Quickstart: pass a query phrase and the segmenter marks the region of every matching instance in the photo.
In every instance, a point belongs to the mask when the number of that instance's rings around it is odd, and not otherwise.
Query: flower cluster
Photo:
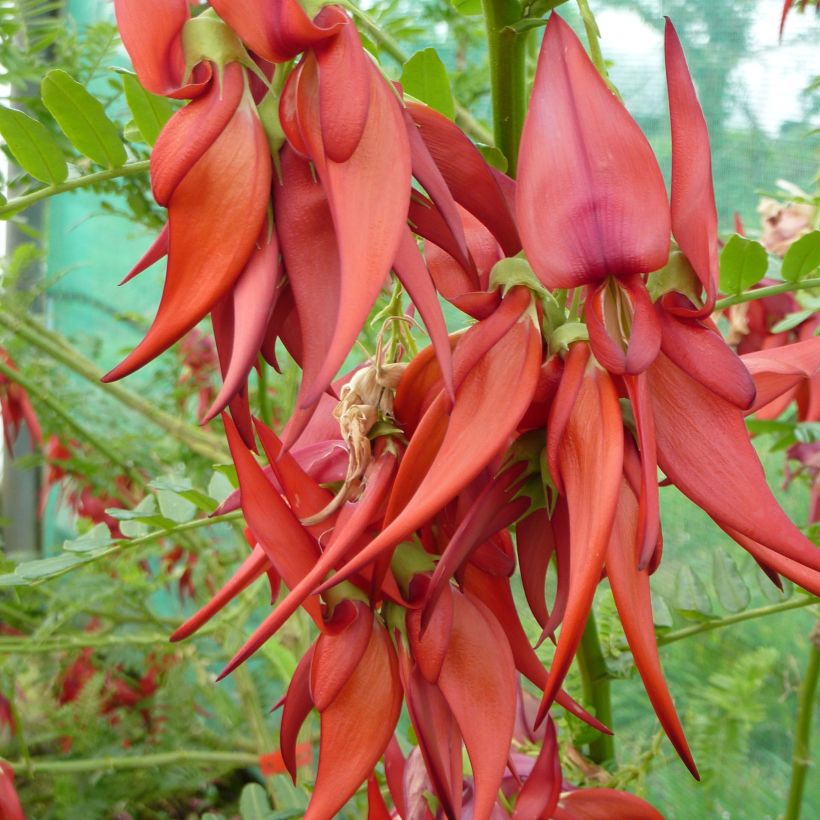
[[[297,733],[313,708],[321,715],[320,759],[308,819],[331,818],[369,777],[372,816],[391,816],[371,774],[383,755],[397,815],[408,813],[408,770],[392,738],[404,703],[419,744],[415,763],[444,816],[497,817],[500,789],[517,817],[659,816],[638,799],[604,790],[593,796],[562,783],[550,710],[556,703],[601,731],[609,731],[562,690],[602,578],[606,576],[636,665],[661,724],[693,776],[697,771],[662,673],[653,628],[649,581],[662,553],[658,472],[705,511],[778,583],[781,575],[820,594],[820,552],[783,513],[769,490],[743,419],[813,379],[820,361],[817,337],[739,357],[724,341],[711,317],[717,297],[717,224],[706,126],[675,30],[667,23],[665,52],[673,151],[671,197],[646,138],[594,67],[573,31],[553,13],[544,37],[521,146],[517,182],[489,166],[473,143],[447,118],[403,96],[366,53],[348,13],[331,4],[311,19],[296,0],[211,0],[211,8],[191,19],[188,0],[115,0],[120,30],[142,84],[152,92],[191,100],[167,124],[151,156],[155,200],[168,209],[168,224],[130,276],[168,255],[165,287],[154,323],[138,347],[105,378],[122,378],[153,359],[210,314],[224,384],[204,418],[222,413],[240,488],[222,509],[242,508],[253,548],[232,579],[172,637],[185,639],[262,574],[288,590],[223,671],[225,676],[259,649],[300,607],[315,621],[319,636],[297,667],[282,704],[280,753],[295,778]],[[351,373],[335,379],[389,278],[402,283],[433,344],[405,363],[399,345],[384,345]],[[279,435],[251,414],[246,380],[259,354],[274,366],[278,339],[303,370],[296,410]],[[512,754],[520,674],[542,692],[534,723],[542,753],[526,766]],[[524,632],[509,584],[517,564],[531,612],[556,650],[546,670]],[[467,330],[447,335],[440,298],[476,320]],[[558,573],[555,599],[546,601],[544,578],[553,559]],[[471,759],[471,777],[462,775],[462,745]]]

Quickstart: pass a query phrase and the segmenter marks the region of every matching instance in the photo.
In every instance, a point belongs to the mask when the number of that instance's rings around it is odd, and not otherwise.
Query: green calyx
[[[435,569],[435,563],[433,558],[418,542],[409,541],[401,543],[396,549],[391,560],[391,570],[405,597],[409,594],[410,583],[416,575],[431,572]]]
[[[491,290],[500,287],[504,296],[514,287],[526,287],[540,304],[543,312],[542,331],[547,339],[555,328],[564,322],[566,318],[563,310],[551,292],[547,290],[535,274],[529,263],[521,252],[517,256],[503,259],[496,263],[490,274],[489,286]]]
[[[666,294],[672,292],[680,293],[689,299],[693,305],[700,305],[701,284],[686,256],[673,244],[669,259],[666,266],[650,275],[647,284],[647,289],[653,301],[656,302]]]
[[[578,341],[589,341],[589,334],[586,324],[578,321],[566,322],[553,330],[548,339],[549,352],[552,354],[558,354],[568,350],[571,344]]]
[[[232,29],[213,13],[207,11],[202,14],[187,21],[182,31],[182,42],[185,59],[185,76],[187,81],[197,64],[204,61],[211,62],[216,67],[221,82],[225,67],[231,63],[238,63],[252,72],[267,85],[268,81],[264,74],[250,56],[242,42]]]
[[[331,617],[332,613],[339,604],[346,600],[350,600],[359,601],[367,604],[369,601],[367,594],[349,581],[343,581],[327,590],[321,595],[328,607],[327,618]]]

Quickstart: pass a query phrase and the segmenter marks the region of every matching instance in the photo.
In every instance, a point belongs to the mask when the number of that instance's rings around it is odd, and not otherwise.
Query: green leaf
[[[501,150],[494,146],[487,145],[482,143],[477,143],[476,146],[488,164],[505,174],[508,167],[508,162]]]
[[[666,631],[672,628],[673,624],[672,615],[665,599],[655,593],[651,593],[651,602],[654,628],[658,631]]]
[[[148,495],[132,510],[127,510],[116,508],[109,509],[105,512],[121,522],[120,529],[125,537],[134,538],[146,535],[152,530],[169,529],[175,526],[175,522],[158,513],[156,497]]]
[[[167,515],[163,507],[163,497],[168,503],[167,494],[175,494],[198,509],[211,513],[217,508],[218,503],[207,494],[193,487],[188,479],[175,477],[167,477],[153,480],[148,486],[157,491],[161,511]],[[193,515],[193,511],[190,517],[183,520],[189,520]]]
[[[718,600],[722,607],[729,612],[736,613],[745,610],[749,605],[751,598],[750,592],[731,556],[724,551],[719,549],[714,553],[713,564],[713,581]]]
[[[77,539],[71,540],[66,540],[63,544],[63,549],[71,553],[83,553],[96,552],[114,543],[108,527],[104,522],[96,525],[90,530]]]
[[[759,243],[735,234],[727,241],[720,256],[720,290],[729,295],[739,294],[747,290],[762,279],[768,268],[768,256],[764,247]]]
[[[273,812],[265,789],[257,783],[249,783],[243,789],[240,797],[239,808],[241,820],[269,820]]]
[[[108,167],[117,167],[126,163],[127,155],[117,127],[107,116],[100,101],[95,98],[81,85],[59,68],[48,72],[42,82],[41,90],[44,103],[70,142],[84,155],[101,165]]]
[[[28,174],[41,182],[51,185],[58,185],[66,180],[68,172],[67,164],[59,146],[43,124],[22,112],[17,110],[0,106],[0,132],[16,162]]]
[[[400,80],[405,91],[451,119],[455,117],[455,107],[446,68],[436,52],[432,47],[414,53],[404,64]]]
[[[482,4],[481,0],[450,0],[450,4],[461,14],[467,16],[472,16],[482,14]]]
[[[88,560],[87,556],[82,556],[69,552],[54,557],[21,563],[15,570],[15,574],[26,581],[33,581],[40,580],[57,575]]]
[[[794,328],[801,324],[807,319],[813,316],[817,312],[813,309],[806,309],[789,314],[771,327],[770,332],[774,334],[785,332]]]
[[[675,607],[687,619],[702,621],[711,619],[713,616],[711,603],[707,592],[702,582],[688,566],[682,566],[678,573],[676,580]]]
[[[162,129],[174,112],[174,108],[166,98],[155,95],[145,90],[135,74],[120,69],[126,100],[133,117],[135,125],[146,143],[153,146]]]
[[[761,571],[756,573],[759,586],[764,596],[770,601],[776,603],[782,602],[789,599],[794,594],[794,586],[789,580],[781,577],[781,581],[783,585],[783,592],[770,580],[766,574]]]
[[[792,244],[784,257],[781,272],[783,279],[790,282],[797,282],[812,275],[820,266],[820,231],[814,231],[802,237]]]

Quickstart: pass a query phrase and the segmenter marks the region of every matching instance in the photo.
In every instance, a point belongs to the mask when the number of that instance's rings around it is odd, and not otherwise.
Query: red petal
[[[524,518],[516,524],[516,545],[523,589],[532,614],[543,629],[549,615],[546,602],[545,590],[546,576],[550,560],[555,548],[552,526],[546,510],[541,508]]]
[[[671,205],[672,233],[704,287],[707,298],[703,308],[695,311],[685,308],[672,311],[681,315],[708,316],[713,310],[717,291],[718,261],[717,217],[712,179],[711,156],[707,126],[696,94],[679,39],[671,22],[667,17],[665,33],[665,55],[672,139]]]
[[[492,614],[478,600],[453,590],[454,617],[450,645],[439,678],[439,686],[458,724],[472,765],[475,782],[475,817],[487,817],[492,810],[507,762],[515,720],[516,698],[516,682],[513,658],[504,633]],[[492,657],[492,663],[485,662]]]
[[[650,700],[664,730],[686,766],[696,779],[700,779],[661,669],[653,623],[648,570],[637,570],[635,549],[638,523],[638,501],[626,482],[622,480],[617,511],[606,555],[606,569],[615,602],[626,638]]]
[[[184,78],[185,62],[181,40],[182,29],[190,16],[188,0],[115,0],[115,11],[117,23],[123,42],[142,85],[153,94],[166,95],[178,89]]]
[[[368,811],[367,820],[391,820],[391,815],[380,789],[378,782],[375,776],[372,774],[368,780],[367,792],[368,802]]]
[[[409,229],[405,228],[393,265],[395,272],[424,321],[440,364],[445,386],[451,399],[455,399],[453,380],[451,348],[446,326],[439,301],[429,273],[413,236]]]
[[[767,405],[803,382],[816,376],[820,367],[820,337],[813,337],[804,341],[747,354],[741,357],[742,362],[752,376],[757,392],[754,402],[748,412],[752,413]]]
[[[619,277],[661,269],[668,259],[670,226],[668,203],[662,175],[647,140],[619,100],[610,92],[575,34],[559,16],[553,12],[544,37],[529,110],[522,135],[516,204],[519,227],[527,256],[540,280],[548,287],[572,287],[601,281],[608,276]]]
[[[555,726],[552,720],[548,719],[545,738],[533,768],[526,780],[516,801],[512,820],[529,820],[551,817],[559,799],[562,783],[562,778]]]
[[[255,580],[261,576],[271,564],[263,548],[257,545],[234,574],[210,600],[207,604],[187,620],[171,635],[170,640],[173,642],[185,639],[195,632]]]
[[[328,159],[342,164],[350,158],[362,139],[368,120],[371,95],[371,60],[364,51],[355,25],[342,25],[337,35],[326,40],[316,49],[319,71],[319,86],[321,129],[324,148]],[[337,7],[327,7],[321,16],[330,19],[335,16],[341,22],[346,20],[344,13]]]
[[[694,319],[678,318],[671,314],[670,305],[677,301],[680,305],[686,301],[665,299],[658,310],[662,328],[662,350],[675,364],[712,391],[742,409],[749,408],[755,397],[755,385],[746,368],[737,355],[731,349],[716,329]]]
[[[326,26],[312,22],[306,14],[298,0],[266,0],[265,4],[256,0],[212,0],[211,5],[220,16],[256,54],[272,62],[285,62],[295,57],[300,53],[320,43],[338,31],[347,22],[334,14]]]
[[[281,275],[278,244],[275,233],[265,225],[254,253],[230,292],[214,309],[229,311],[232,315],[232,338],[223,375],[223,385],[213,403],[202,420],[205,424],[222,411],[227,404],[247,383],[248,375],[256,362],[271,316]]]
[[[478,219],[495,237],[509,256],[514,255],[522,248],[513,217],[503,193],[490,167],[473,144],[459,128],[445,116],[422,104],[408,101],[407,108],[419,128],[422,137],[448,185],[455,200]]]
[[[691,378],[662,353],[647,373],[652,407],[655,418],[659,466],[671,481],[687,496],[722,526],[731,528],[792,560],[814,569],[820,569],[820,552],[787,517],[771,493],[758,457],[749,439],[741,411]]]
[[[300,660],[293,674],[284,699],[284,706],[280,726],[280,749],[284,763],[294,782],[296,781],[297,758],[296,745],[299,732],[305,720],[313,707],[309,685],[309,676],[315,645],[312,645]]]
[[[167,222],[162,230],[149,248],[129,273],[119,284],[122,285],[129,281],[150,267],[168,254],[170,226]]]
[[[573,820],[664,820],[664,816],[648,803],[630,793],[609,789],[589,788],[569,792],[563,795],[558,805],[567,812],[561,816]],[[556,812],[555,817],[559,816]]]
[[[334,634],[323,633],[317,638],[310,674],[310,689],[313,702],[317,710],[321,712],[328,708],[351,677],[369,645],[373,630],[373,616],[368,607],[361,602],[345,601],[336,606],[333,619],[341,616],[349,620],[341,632]],[[350,610],[342,616],[339,609]]]
[[[451,638],[453,618],[453,600],[449,590],[435,601],[427,605],[426,612],[429,616],[423,621],[421,608],[408,610],[406,614],[406,626],[410,648],[419,670],[426,680],[434,685],[438,680]]]
[[[402,690],[395,651],[384,628],[374,621],[369,645],[354,672],[335,699],[321,714],[321,731],[319,761],[314,791],[305,815],[305,820],[329,820],[343,806],[370,774],[390,741],[399,717],[402,700]]]
[[[558,461],[561,479],[566,495],[570,523],[570,567],[569,596],[559,639],[539,712],[539,721],[548,709],[569,668],[582,635],[600,576],[617,502],[623,464],[623,441],[621,413],[617,393],[609,376],[594,364],[589,363],[558,449]],[[597,499],[594,505],[588,504],[591,497]]]
[[[165,285],[156,318],[144,339],[131,354],[102,380],[112,381],[129,374],[160,354],[203,318],[232,286],[250,257],[263,222],[270,194],[271,162],[267,140],[250,98],[246,96],[224,131],[174,190],[169,206],[170,250]]]

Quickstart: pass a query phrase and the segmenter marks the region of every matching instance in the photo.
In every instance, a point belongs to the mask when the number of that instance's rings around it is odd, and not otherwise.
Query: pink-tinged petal
[[[339,634],[322,633],[316,641],[310,675],[310,689],[313,702],[318,711],[322,712],[333,702],[351,677],[368,647],[373,631],[373,616],[368,607],[361,602],[343,601],[334,609],[334,619],[342,617],[347,623]],[[347,610],[343,614],[339,610]]]
[[[189,618],[171,635],[170,639],[173,643],[187,638],[199,629],[270,567],[270,562],[264,550],[258,544],[233,575],[217,593],[194,615]]]
[[[664,820],[664,816],[648,803],[634,795],[621,791],[609,789],[589,788],[564,793],[558,806],[563,812],[559,815],[556,810],[554,817],[569,820]]]
[[[546,600],[545,588],[547,571],[555,546],[551,523],[546,509],[540,508],[516,524],[516,543],[523,589],[531,611],[539,625],[543,628],[549,616]]]
[[[265,217],[270,191],[272,168],[267,139],[251,100],[246,94],[224,131],[174,190],[169,204],[170,244],[165,286],[155,320],[145,337],[130,355],[102,379],[111,382],[130,374],[167,349],[203,318],[232,286],[250,258]]]
[[[538,687],[543,690],[547,680],[547,672],[532,647],[520,621],[510,587],[509,579],[490,575],[468,564],[464,574],[464,588],[484,603],[496,619],[504,632],[512,652],[516,669]],[[557,703],[593,728],[605,734],[612,734],[611,730],[588,713],[565,692],[561,689],[556,696]]]
[[[355,670],[334,700],[321,714],[321,729],[319,761],[314,791],[305,814],[305,820],[329,820],[345,804],[372,771],[391,739],[401,711],[402,691],[395,651],[384,627],[373,621],[371,637],[366,650]]]
[[[438,685],[456,720],[471,762],[475,781],[475,817],[485,817],[490,814],[506,767],[515,720],[516,700],[516,683],[514,662],[505,634],[492,614],[476,598],[453,590],[454,614],[450,645],[441,670]],[[492,663],[487,663],[486,658],[492,658]]]
[[[349,23],[348,19],[339,7],[329,6],[324,9],[317,19],[324,18],[326,24],[336,20],[342,26],[335,36],[324,41],[316,49],[319,72],[320,115],[322,138],[325,152],[329,160],[340,163],[348,161],[362,139],[368,121],[371,93],[371,62],[362,46],[356,27]]]
[[[525,313],[509,331],[468,373],[460,386],[460,365],[458,348],[455,361],[456,402],[447,418],[444,392],[431,406],[411,442],[401,464],[385,516],[386,526],[374,540],[331,579],[330,585],[345,578],[391,549],[439,511],[484,470],[506,446],[518,422],[528,406],[537,381],[541,358],[541,335]],[[503,401],[504,413],[499,415],[498,408]]]
[[[431,604],[427,604],[429,615],[426,620],[422,620],[422,609],[408,609],[406,616],[406,627],[411,652],[421,673],[427,681],[434,684],[438,681],[452,635],[453,616],[454,610],[453,598],[449,589]]]
[[[291,616],[299,607],[312,600],[310,596],[327,574],[355,545],[373,519],[375,513],[382,508],[391,485],[396,467],[396,456],[386,452],[377,459],[375,467],[368,475],[368,479],[363,496],[356,504],[348,505],[355,509],[348,519],[341,516],[327,549],[312,564],[310,569],[299,582],[293,585],[288,584],[290,591],[271,614],[255,630],[228,666],[224,675],[260,648]],[[272,485],[268,482],[273,493],[279,497]]]
[[[664,730],[686,766],[696,779],[700,779],[661,669],[653,623],[648,570],[637,570],[635,545],[637,541],[638,517],[638,500],[626,482],[622,480],[616,515],[606,554],[606,569],[615,602],[630,649],[650,700]]]
[[[335,14],[324,25],[318,17],[315,22],[310,20],[298,0],[267,0],[263,2],[256,0],[212,0],[211,5],[220,16],[256,54],[271,62],[285,62],[295,57],[300,53],[319,44],[339,31],[348,22]]]
[[[552,720],[548,718],[545,738],[533,768],[526,780],[516,800],[512,820],[533,820],[533,818],[550,818],[558,802],[562,784],[562,778],[555,726]]]
[[[707,125],[690,76],[681,44],[671,21],[667,18],[665,32],[665,56],[672,140],[671,205],[672,232],[682,252],[688,259],[705,290],[706,297],[703,309],[672,308],[673,312],[685,315],[706,317],[714,308],[718,279],[718,258],[717,217],[712,178],[711,155]]]
[[[246,83],[243,69],[237,64],[230,64],[225,70],[223,82],[211,86],[208,92],[176,112],[168,122],[158,138],[151,155],[151,176],[152,192],[158,204],[167,208],[176,189],[229,126],[242,102]]]
[[[815,378],[820,370],[820,337],[812,337],[803,341],[746,354],[741,357],[742,362],[753,378],[757,392],[754,402],[747,412],[751,413],[758,411],[805,381]]]
[[[616,374],[635,374],[643,372],[654,360],[661,346],[661,328],[655,308],[640,276],[636,275],[619,280],[610,278],[591,291],[585,302],[585,314],[592,349],[598,361],[610,372]]]
[[[566,675],[581,639],[604,563],[604,557],[616,509],[623,465],[623,443],[622,422],[618,396],[610,377],[590,360],[583,378],[557,453],[558,466],[567,501],[570,523],[570,567],[569,595],[559,638],[539,712],[539,721],[545,715]],[[594,505],[588,504],[591,497],[597,499]]]
[[[14,772],[10,764],[3,761],[0,764],[0,815],[6,820],[26,820],[25,814],[22,807],[19,797],[14,784]]]
[[[408,712],[419,743],[419,747],[433,791],[441,803],[447,818],[459,818],[461,813],[462,769],[461,734],[452,712],[440,689],[426,681],[417,666],[416,667],[403,673]],[[405,782],[411,773],[412,753],[405,771]]]
[[[810,568],[775,551],[729,527],[723,526],[728,535],[753,556],[763,570],[778,587],[782,589],[782,583],[771,576],[775,573],[779,573],[816,596],[820,596],[820,571]]]
[[[393,802],[400,817],[405,818],[407,814],[403,784],[405,768],[405,760],[395,735],[391,739],[384,754],[384,761],[385,777]]]
[[[337,163],[325,156],[321,138],[315,61],[308,59],[304,64],[299,85],[300,129],[326,193],[335,231],[339,260],[339,298],[334,302],[337,312],[332,337],[319,373],[310,382],[305,378],[298,406],[306,407],[314,403],[336,374],[354,343],[389,273],[406,226],[411,176],[410,153],[401,109],[394,93],[375,66],[368,63],[370,78],[370,109],[366,127],[357,148],[346,162]],[[300,317],[304,323],[304,313],[300,307]]]
[[[122,40],[142,85],[150,92],[161,95],[168,95],[179,89],[184,80],[185,62],[181,39],[182,30],[190,15],[189,3],[185,0],[115,0],[114,4],[117,23]]]
[[[449,396],[454,400],[452,353],[447,330],[439,301],[429,273],[413,236],[409,229],[405,227],[393,265],[395,272],[424,321],[441,367],[444,383]]]
[[[168,255],[169,245],[170,227],[167,222],[160,233],[145,253],[124,279],[119,284],[123,285]]]
[[[637,540],[637,567],[642,570],[648,566],[657,546],[660,535],[660,523],[659,490],[657,478],[657,454],[654,419],[649,401],[646,378],[642,373],[636,376],[625,376],[624,381],[633,411],[640,454],[640,488],[637,494],[640,500]]]
[[[713,392],[744,410],[750,407],[755,398],[755,385],[745,366],[715,328],[696,319],[678,318],[670,313],[670,305],[688,303],[684,298],[674,299],[665,299],[658,311],[662,329],[662,350],[675,364]]]
[[[409,111],[405,108],[403,112],[410,150],[413,175],[423,187],[435,207],[433,210],[439,215],[450,236],[455,251],[453,255],[466,270],[471,271],[471,260],[458,207],[444,177],[436,164]]]
[[[769,489],[762,466],[750,441],[741,410],[712,392],[689,376],[662,353],[647,373],[650,396],[655,422],[659,466],[672,483],[723,527],[729,527],[794,561],[816,570],[820,569],[820,552],[786,516]]]
[[[225,418],[226,433],[236,469],[241,491],[242,508],[248,525],[286,585],[292,589],[306,575],[310,572],[319,556],[318,545],[307,533],[284,502],[244,444],[240,440],[234,425],[229,419]],[[309,599],[303,604],[317,623],[322,623],[318,599]]]
[[[413,191],[408,213],[408,222],[414,233],[436,246],[453,259],[457,284],[454,289],[457,294],[468,292],[478,287],[475,265],[469,257],[469,250],[461,247],[448,223],[436,205],[417,191]],[[425,255],[429,246],[425,244]]]
[[[600,282],[608,276],[620,277],[661,269],[668,259],[670,226],[669,209],[662,175],[647,140],[625,108],[606,86],[574,32],[553,12],[543,41],[529,110],[522,135],[516,201],[519,228],[527,257],[541,281],[548,287],[571,287]]]
[[[519,431],[523,432],[533,429],[540,429],[548,415],[562,378],[563,370],[563,361],[560,356],[553,353],[543,363],[540,371],[539,378],[531,404],[519,425]]]
[[[264,225],[255,251],[232,289],[213,309],[229,311],[232,315],[232,338],[223,375],[223,385],[214,401],[202,420],[203,425],[220,413],[231,399],[246,386],[248,376],[257,359],[271,316],[281,275],[278,244],[275,231]]]
[[[283,701],[284,705],[280,726],[280,751],[287,770],[295,783],[297,768],[297,740],[300,729],[313,707],[309,684],[310,669],[315,648],[314,643],[300,660],[294,672],[285,697]]]
[[[522,248],[513,216],[502,190],[491,168],[467,136],[448,118],[423,104],[407,101],[407,108],[414,120],[425,143],[456,201],[479,220],[495,236],[507,255],[513,256]]]

